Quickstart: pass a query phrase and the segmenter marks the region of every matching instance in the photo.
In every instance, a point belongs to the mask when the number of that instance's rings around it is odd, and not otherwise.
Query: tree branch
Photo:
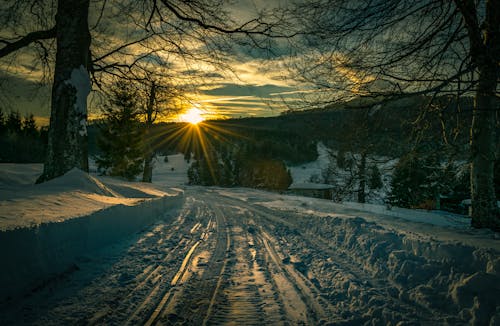
[[[13,42],[3,41],[1,42],[7,45],[0,49],[0,58],[7,56],[9,54],[29,45],[34,42],[46,39],[51,39],[56,37],[56,28],[55,26],[48,30],[37,31],[29,33],[20,39]]]
[[[181,10],[172,5],[169,1],[165,0],[161,0],[161,3],[177,18],[182,21],[193,23],[204,29],[219,32],[226,34],[260,35],[272,37],[277,38],[291,38],[300,34],[301,33],[295,32],[289,35],[277,34],[273,33],[273,29],[274,25],[272,24],[260,22],[259,20],[255,19],[246,22],[240,26],[233,29],[225,28],[221,26],[217,26],[206,22],[202,19],[197,18],[188,16],[183,14]],[[250,26],[254,23],[258,25],[255,26]]]

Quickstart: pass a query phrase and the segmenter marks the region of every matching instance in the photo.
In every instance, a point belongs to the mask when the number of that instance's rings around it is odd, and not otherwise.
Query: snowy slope
[[[316,161],[310,162],[297,166],[293,166],[289,167],[290,172],[293,180],[293,184],[299,184],[310,183],[312,178],[321,178],[323,171],[327,168],[330,163],[328,149],[322,142],[318,142],[317,147],[318,157]]]
[[[315,188],[313,183],[324,184],[330,184],[335,186],[335,196],[337,201],[355,201],[357,196],[357,192],[352,190],[357,187],[357,181],[351,186],[345,184],[352,179],[352,175],[353,171],[346,170],[338,167],[335,157],[338,152],[327,147],[321,142],[318,142],[317,147],[318,156],[316,161],[310,162],[296,166],[290,166],[289,168],[293,181],[291,189],[297,186],[307,185],[309,189]],[[391,159],[384,157],[369,156],[367,159],[367,174],[372,165],[376,165],[381,174],[382,187],[379,189],[370,189],[366,186],[366,199],[367,203],[376,204],[383,204],[386,200],[390,191],[390,184],[394,168],[398,161],[397,159]],[[345,155],[350,158],[354,158],[360,160],[359,154],[346,152]],[[333,180],[325,181],[325,176],[329,169],[335,173],[329,176]]]

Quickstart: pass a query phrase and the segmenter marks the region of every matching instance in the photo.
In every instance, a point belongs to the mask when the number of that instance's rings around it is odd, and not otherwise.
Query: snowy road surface
[[[269,208],[227,194],[230,190],[190,188],[185,192],[185,202],[179,213],[169,216],[119,245],[78,260],[71,271],[49,282],[21,300],[3,304],[0,313],[2,324],[79,325],[87,324],[124,325],[222,325],[315,325],[322,324],[349,325],[422,325],[457,324],[498,325],[500,321],[499,284],[500,261],[497,248],[481,248],[458,242],[447,242],[437,239],[423,239],[410,232],[399,232],[355,215],[341,217],[310,215],[298,211]]]

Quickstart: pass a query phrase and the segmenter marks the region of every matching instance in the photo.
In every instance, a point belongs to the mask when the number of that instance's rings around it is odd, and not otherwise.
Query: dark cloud
[[[274,96],[270,94],[285,92],[288,92],[296,90],[295,88],[286,86],[270,85],[272,84],[264,85],[241,85],[230,83],[226,84],[223,84],[216,88],[208,90],[202,92],[207,95],[218,96],[253,96],[261,98],[268,98]]]
[[[48,117],[50,113],[50,85],[45,85],[38,82],[26,79],[6,73],[0,70],[0,107],[4,112],[15,111],[19,111],[21,115],[33,114],[36,116]]]
[[[185,70],[180,73],[186,76],[197,77],[213,79],[221,79],[225,77],[222,74],[214,72],[204,72],[200,70],[194,69],[188,69],[190,70]]]

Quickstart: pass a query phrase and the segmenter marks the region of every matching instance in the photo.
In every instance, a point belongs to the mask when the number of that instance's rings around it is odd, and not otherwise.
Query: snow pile
[[[498,248],[479,248],[459,243],[451,243],[420,237],[410,233],[395,232],[360,217],[350,218],[333,217],[327,218],[312,217],[304,221],[303,229],[324,239],[329,239],[329,243],[334,250],[348,261],[351,260],[364,267],[362,272],[375,279],[388,279],[393,285],[388,291],[389,295],[411,305],[416,305],[429,312],[436,311],[446,311],[450,317],[442,322],[452,324],[469,319],[473,325],[492,325],[500,322],[500,297],[500,260]],[[315,275],[327,275],[320,280],[330,280],[319,285],[327,293],[338,293],[342,288],[348,300],[352,299],[351,304],[359,309],[367,312],[367,316],[373,320],[393,320],[395,312],[383,306],[376,309],[369,308],[374,305],[372,300],[389,300],[370,293],[361,293],[363,279],[356,275],[348,274],[339,279],[334,267],[335,261],[311,263]]]
[[[29,165],[7,165],[4,170],[2,165],[0,180],[12,180],[16,182],[4,182],[0,184],[0,248],[0,260],[2,264],[0,271],[0,301],[10,296],[14,296],[34,287],[72,267],[76,258],[87,254],[92,250],[105,246],[138,231],[179,207],[183,200],[183,193],[181,189],[166,188],[162,186],[142,183],[128,183],[124,181],[110,178],[96,178],[75,168],[63,176],[39,185],[29,184],[41,171],[34,173],[36,167]],[[23,181],[22,174],[27,179]]]
[[[94,193],[106,196],[117,197],[122,197],[121,195],[112,190],[106,186],[96,178],[82,171],[77,168],[73,168],[73,169],[66,173],[63,177],[59,178],[53,179],[40,185],[41,188],[49,189],[50,188],[57,188],[61,190],[65,190],[78,189],[82,191],[90,193]]]
[[[22,164],[6,163],[2,163],[0,166],[0,189],[5,186],[20,185],[29,185],[34,184],[43,169],[42,164]]]

